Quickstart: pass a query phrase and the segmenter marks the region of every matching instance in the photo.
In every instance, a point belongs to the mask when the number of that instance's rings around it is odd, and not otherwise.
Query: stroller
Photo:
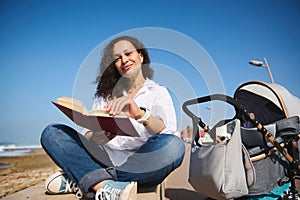
[[[300,175],[299,147],[300,125],[299,119],[300,115],[300,99],[292,95],[282,86],[275,84],[269,84],[258,81],[252,81],[240,85],[235,92],[233,98],[222,94],[216,94],[186,101],[182,107],[184,112],[192,119],[193,125],[193,139],[191,149],[189,176],[189,181],[195,190],[209,197],[216,199],[246,199],[252,196],[263,195],[275,188],[288,184],[288,191],[280,197],[270,194],[269,198],[288,199],[298,199],[299,195],[296,189],[295,181]],[[223,101],[233,106],[235,111],[235,116],[231,119],[225,119],[220,121],[210,129],[203,121],[188,108],[188,106],[205,103],[212,101]],[[199,131],[199,126],[203,131]]]

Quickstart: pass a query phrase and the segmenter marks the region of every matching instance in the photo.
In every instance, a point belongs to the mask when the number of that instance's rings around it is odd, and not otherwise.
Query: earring
[[[143,63],[143,56],[141,56],[141,63]]]

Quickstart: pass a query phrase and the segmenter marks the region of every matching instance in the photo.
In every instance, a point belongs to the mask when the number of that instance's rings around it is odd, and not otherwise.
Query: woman
[[[159,85],[152,81],[153,71],[150,67],[150,59],[147,51],[141,42],[134,38],[127,36],[122,36],[111,41],[104,50],[100,66],[100,73],[96,80],[98,84],[95,101],[92,108],[103,108],[112,115],[117,115],[123,112],[131,118],[136,120],[134,124],[141,137],[117,136],[107,131],[95,132],[86,129],[83,135],[68,126],[60,124],[52,124],[46,127],[41,136],[41,143],[44,149],[53,160],[64,172],[59,172],[51,176],[46,182],[46,188],[49,193],[60,193],[77,192],[77,196],[89,198],[95,195],[95,199],[132,199],[136,198],[137,184],[148,186],[154,186],[160,183],[175,169],[182,164],[185,148],[182,140],[170,133],[176,131],[176,117],[172,100],[166,88]]]

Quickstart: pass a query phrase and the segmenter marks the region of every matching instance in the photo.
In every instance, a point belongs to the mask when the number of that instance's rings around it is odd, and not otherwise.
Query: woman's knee
[[[167,138],[168,142],[166,146],[171,149],[171,151],[175,152],[177,155],[184,154],[185,150],[185,146],[183,140],[177,136],[170,134],[164,134]]]
[[[41,141],[43,141],[47,139],[57,132],[54,131],[55,127],[54,129],[55,124],[50,124],[46,126],[43,130],[41,136]]]
[[[54,123],[46,126],[42,132],[40,140],[42,145],[43,146],[48,144],[46,143],[50,143],[50,144],[57,140],[61,140],[58,138],[64,137],[63,130],[63,129],[67,128],[67,126],[62,124],[54,124]]]
[[[180,162],[182,161],[185,154],[185,146],[183,140],[177,136],[170,134],[162,134],[163,138],[167,141],[165,146],[163,149],[163,150],[166,154],[168,159],[173,162]]]

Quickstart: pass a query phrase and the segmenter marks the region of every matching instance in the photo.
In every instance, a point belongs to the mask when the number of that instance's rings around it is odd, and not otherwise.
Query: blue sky
[[[0,142],[23,144],[39,144],[39,138],[42,130],[49,123],[55,122],[70,123],[50,102],[63,95],[72,96],[76,90],[81,71],[89,65],[89,58],[96,64],[99,55],[92,52],[100,52],[103,42],[118,34],[138,29],[144,30],[148,28],[166,30],[180,35],[198,44],[211,60],[212,65],[215,65],[221,77],[226,94],[232,96],[239,84],[255,79],[270,82],[266,68],[256,68],[248,64],[249,60],[262,60],[266,57],[271,68],[275,82],[284,86],[294,95],[300,97],[299,79],[300,43],[300,3],[296,0],[271,0],[217,1],[191,0],[181,1],[115,1],[111,2],[103,1],[77,1],[65,0],[61,1],[1,0],[0,5],[0,49],[1,105],[0,124],[1,128]],[[156,79],[177,85],[180,91],[180,101],[175,103],[177,112],[181,112],[181,101],[209,94],[205,80],[215,81],[216,76],[206,77],[196,76],[192,70],[189,61],[179,55],[157,49],[150,49],[150,55],[159,72]],[[185,90],[180,81],[174,82],[174,76],[159,69],[166,69],[170,72],[179,74],[177,78],[187,79],[190,86],[195,91],[195,95],[184,94]],[[172,38],[150,35],[151,39],[156,39],[160,42],[169,41],[179,46],[184,45],[183,41],[174,42]],[[199,53],[192,48],[184,52],[195,55]],[[179,129],[189,122],[189,118],[179,124]],[[94,79],[96,74],[87,77],[90,84]],[[93,97],[93,90],[88,89],[89,93]],[[145,45],[152,44],[145,39]],[[178,89],[173,89],[175,97]],[[91,84],[91,88],[96,87]]]

